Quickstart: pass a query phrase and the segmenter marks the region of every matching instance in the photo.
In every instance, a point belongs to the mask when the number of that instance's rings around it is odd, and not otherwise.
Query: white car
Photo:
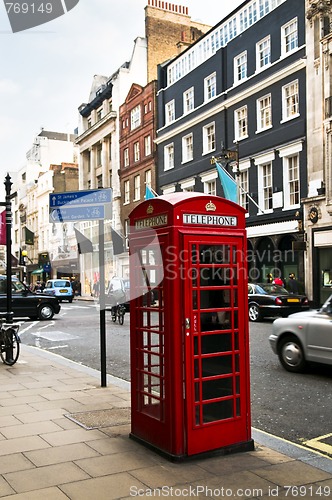
[[[74,295],[72,285],[70,281],[65,279],[52,279],[47,281],[44,289],[43,294],[49,295],[57,297],[59,301],[67,300],[71,303],[73,301]]]
[[[274,353],[278,355],[280,362],[285,369],[291,372],[303,372],[308,362],[314,362],[332,365],[332,294],[319,310],[311,310],[290,315],[288,318],[279,318],[275,320],[272,326],[272,333],[269,337],[269,342]]]

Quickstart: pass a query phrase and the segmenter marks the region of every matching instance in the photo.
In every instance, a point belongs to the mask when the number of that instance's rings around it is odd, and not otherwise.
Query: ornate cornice
[[[309,21],[312,22],[312,18],[318,15],[321,16],[328,12],[331,12],[331,0],[309,0],[310,5],[307,11],[306,16]]]

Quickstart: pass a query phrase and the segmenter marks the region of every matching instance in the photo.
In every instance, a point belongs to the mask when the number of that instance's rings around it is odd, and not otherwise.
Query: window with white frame
[[[246,79],[247,77],[247,53],[246,51],[234,58],[234,83],[238,83]]]
[[[151,187],[152,179],[152,174],[150,169],[146,171],[145,172],[145,185],[148,185],[146,186]]]
[[[271,55],[270,36],[267,37],[256,44],[256,70],[258,71],[265,67],[269,65],[271,61]]]
[[[244,170],[239,173],[238,179],[239,187],[239,204],[248,211],[248,199],[247,194],[249,191],[249,179],[248,170]]]
[[[137,162],[140,160],[140,147],[139,142],[135,142],[137,143],[134,143],[134,161]]]
[[[191,88],[184,92],[183,95],[183,110],[184,114],[188,113],[194,109],[194,87],[191,87]]]
[[[182,162],[184,163],[189,161],[193,159],[193,134],[188,134],[182,138]]]
[[[140,175],[136,175],[134,178],[134,200],[132,201],[138,201],[140,198]]]
[[[193,192],[195,189],[195,177],[188,179],[181,182],[180,186],[183,192]]]
[[[281,55],[285,55],[289,53],[298,48],[298,28],[297,17],[281,28],[281,45],[282,43],[281,51]]]
[[[216,195],[216,180],[211,180],[204,182],[203,187],[204,185],[204,193],[210,195]]]
[[[259,177],[258,178],[258,203],[261,208],[264,212],[272,210],[273,206],[272,200],[273,200],[272,193],[273,195],[272,182],[272,162],[259,165],[258,172]]]
[[[271,97],[271,93],[257,100],[257,132],[265,130],[272,126],[272,116]]]
[[[124,167],[128,167],[129,165],[129,149],[127,148],[125,148],[123,152],[123,155]]]
[[[300,193],[299,189],[300,183],[299,174],[300,176],[299,165],[299,155],[298,154],[283,158],[284,160],[284,207],[287,208],[297,206],[300,204]]]
[[[214,122],[210,124],[203,127],[203,154],[212,153],[215,149],[215,124]]]
[[[242,107],[242,108],[235,110],[234,115],[234,119],[235,131],[234,129],[235,136],[235,140],[240,140],[245,138],[248,137],[248,125],[247,106]]]
[[[139,104],[138,106],[137,106],[131,110],[131,130],[132,130],[140,126],[141,122],[141,108]]]
[[[262,17],[268,13],[269,11],[270,6],[269,4],[269,0],[259,0],[259,16]]]
[[[147,156],[151,155],[151,136],[149,135],[144,138],[144,144],[145,156]]]
[[[130,226],[129,219],[126,219],[124,222],[124,227],[125,245],[126,249],[129,249],[129,238]]]
[[[213,99],[216,95],[216,73],[213,73],[213,74],[204,79],[204,100],[207,101]]]
[[[129,180],[125,180],[127,181],[124,181],[124,204],[126,204],[130,203],[130,184]]]
[[[289,120],[298,116],[299,116],[299,97],[298,82],[297,80],[285,85],[282,89],[282,121]]]
[[[172,143],[165,146],[164,151],[164,170],[168,170],[174,168],[174,144]]]
[[[171,123],[175,120],[175,101],[173,100],[165,104],[165,121],[166,125],[170,124]]]

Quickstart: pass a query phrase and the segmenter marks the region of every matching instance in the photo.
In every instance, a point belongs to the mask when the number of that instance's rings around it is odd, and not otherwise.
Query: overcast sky
[[[148,4],[147,0],[80,0],[77,6],[61,17],[35,28],[13,34],[7,16],[4,4],[0,1],[0,150],[0,202],[3,182],[7,172],[15,172],[24,166],[26,153],[32,145],[33,139],[42,129],[63,132],[72,132],[78,123],[78,108],[81,103],[88,101],[93,75],[98,74],[109,76],[124,62],[130,60],[134,39],[138,36],[144,36],[144,7]],[[226,14],[241,4],[243,0],[174,0],[170,3],[188,6],[191,19],[215,26]]]

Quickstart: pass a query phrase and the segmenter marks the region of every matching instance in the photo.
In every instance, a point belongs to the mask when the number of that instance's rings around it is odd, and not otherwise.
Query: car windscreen
[[[12,292],[16,293],[20,293],[26,290],[26,288],[24,284],[17,280],[14,280],[13,279],[11,289],[12,287]],[[1,279],[0,282],[0,293],[5,294],[7,293],[7,280],[5,279]]]
[[[60,281],[51,282],[47,283],[47,288],[57,288],[70,287],[71,285],[69,281],[63,280],[58,280]]]

